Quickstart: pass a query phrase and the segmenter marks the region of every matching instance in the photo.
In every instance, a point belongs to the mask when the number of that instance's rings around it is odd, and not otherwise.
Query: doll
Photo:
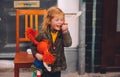
[[[47,65],[54,63],[55,59],[53,55],[48,51],[49,47],[48,40],[45,39],[39,42],[35,40],[36,35],[37,37],[37,32],[31,28],[28,28],[26,32],[27,37],[37,46],[37,49],[38,53],[42,54],[43,56],[42,61],[40,61],[36,59],[35,58],[34,64],[35,66],[42,69],[44,67],[50,72],[51,71],[51,67]],[[41,77],[41,72],[37,70],[36,69],[37,73],[37,77]],[[42,63],[42,64],[41,65],[41,63]]]

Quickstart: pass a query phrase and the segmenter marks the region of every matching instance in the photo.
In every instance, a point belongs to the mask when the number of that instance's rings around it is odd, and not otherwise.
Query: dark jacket
[[[55,56],[55,60],[54,64],[51,65],[52,69],[52,72],[61,71],[61,70],[65,70],[67,66],[66,63],[66,61],[64,51],[64,47],[68,47],[71,46],[72,42],[72,41],[69,31],[65,33],[62,33],[61,29],[58,33],[58,35],[54,44],[53,45],[52,38],[50,31],[49,30],[43,33],[40,33],[36,39],[38,41],[42,41],[44,39],[48,39],[49,41],[50,47],[49,51]],[[32,52],[34,56],[37,52],[36,49],[36,46],[33,45],[32,48]]]

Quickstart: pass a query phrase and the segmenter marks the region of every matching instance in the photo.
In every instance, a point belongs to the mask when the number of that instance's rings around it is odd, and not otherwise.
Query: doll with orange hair
[[[34,66],[38,67],[36,68],[42,68],[40,69],[46,68],[48,72],[49,71],[50,72],[51,71],[51,67],[47,65],[54,63],[55,59],[53,55],[48,51],[49,47],[48,40],[44,40],[40,42],[36,41],[35,38],[37,34],[37,32],[31,28],[28,28],[26,32],[27,36],[37,47],[37,49],[38,53],[39,53],[43,56],[42,61],[40,61],[36,59],[34,61]],[[37,74],[36,77],[41,77],[41,74],[42,72],[38,70],[36,70]]]

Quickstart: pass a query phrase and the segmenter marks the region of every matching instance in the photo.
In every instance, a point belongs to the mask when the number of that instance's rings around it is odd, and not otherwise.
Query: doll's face
[[[53,19],[52,19],[50,23],[51,27],[51,29],[56,30],[57,30],[57,31],[61,29],[61,25],[62,26],[64,22],[64,18],[63,15],[55,15]]]

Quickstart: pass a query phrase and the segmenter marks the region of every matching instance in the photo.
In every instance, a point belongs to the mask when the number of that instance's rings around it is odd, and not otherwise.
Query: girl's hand
[[[61,27],[63,33],[67,31],[68,29],[68,23],[63,23],[63,25]]]
[[[42,61],[43,55],[38,53],[36,53],[35,56],[38,60]]]

